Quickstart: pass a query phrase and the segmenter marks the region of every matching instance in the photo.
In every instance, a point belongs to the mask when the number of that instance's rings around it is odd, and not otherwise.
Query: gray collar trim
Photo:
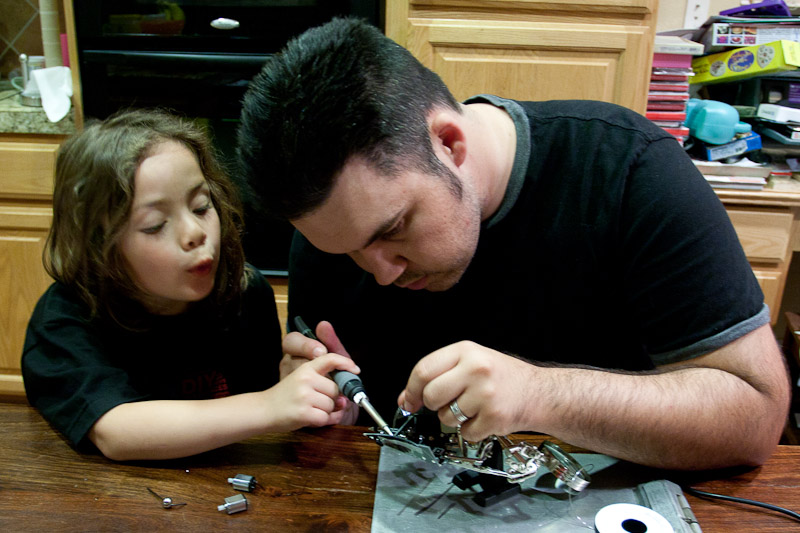
[[[513,207],[523,186],[527,169],[527,164],[531,151],[530,127],[528,118],[523,109],[516,101],[510,100],[493,95],[481,94],[467,99],[464,104],[483,102],[491,104],[506,111],[513,120],[516,131],[516,144],[515,159],[505,194],[498,210],[484,223],[484,227],[489,228],[500,222]]]

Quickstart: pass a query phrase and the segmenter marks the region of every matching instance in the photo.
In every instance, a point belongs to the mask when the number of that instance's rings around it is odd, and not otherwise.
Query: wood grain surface
[[[366,532],[370,530],[378,463],[379,447],[362,435],[366,428],[336,427],[266,435],[194,457],[172,461],[115,463],[101,456],[77,452],[28,405],[0,404],[0,427],[3,433],[0,455],[0,531],[286,531]],[[796,510],[800,509],[800,447],[781,445],[768,463],[761,468],[692,473],[664,473],[666,477],[703,490],[764,501]],[[761,532],[800,531],[800,523],[775,512],[732,503],[687,497],[704,532],[756,531]],[[230,515],[216,509],[226,497],[245,494],[250,507],[245,511]],[[253,475],[259,484],[253,493],[238,493],[226,480],[237,474]],[[186,502],[186,506],[164,509],[147,488],[178,503]],[[526,435],[524,439],[538,444],[544,437]]]

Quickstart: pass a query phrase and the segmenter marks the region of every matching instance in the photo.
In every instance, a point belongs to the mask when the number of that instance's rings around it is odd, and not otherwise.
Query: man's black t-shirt
[[[66,286],[55,282],[39,300],[29,323],[22,359],[22,371],[28,400],[50,423],[76,445],[87,444],[86,434],[99,417],[112,408],[123,403],[146,400],[207,399],[269,388],[278,381],[278,365],[282,355],[280,326],[271,287],[259,273],[252,271],[238,313],[225,320],[200,310],[190,310],[181,315],[157,317],[147,331],[131,331],[105,321],[88,319],[88,307]]]
[[[769,321],[762,293],[721,203],[673,137],[635,113],[615,105],[589,101],[515,102],[484,95],[471,100],[504,107],[515,121],[518,139],[515,164],[503,203],[497,213],[483,223],[476,255],[460,282],[448,291],[437,293],[379,286],[371,275],[360,270],[348,257],[323,254],[296,233],[290,259],[290,317],[300,313],[311,326],[322,319],[331,321],[347,350],[360,367],[367,394],[384,416],[390,416],[414,364],[426,354],[457,341],[467,340],[530,360],[633,370],[651,369],[657,365],[689,359],[716,349]]]

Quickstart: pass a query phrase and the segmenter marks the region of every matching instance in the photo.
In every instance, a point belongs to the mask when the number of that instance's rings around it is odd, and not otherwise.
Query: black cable
[[[695,496],[700,497],[712,498],[755,506],[779,512],[787,515],[795,519],[800,521],[800,513],[784,508],[770,504],[753,500],[711,493],[699,490],[689,487],[683,487],[684,491]]]
[[[19,94],[21,94],[22,91],[16,91],[18,92],[14,92],[1,98],[0,99],[0,100],[4,100],[8,98],[10,98]]]

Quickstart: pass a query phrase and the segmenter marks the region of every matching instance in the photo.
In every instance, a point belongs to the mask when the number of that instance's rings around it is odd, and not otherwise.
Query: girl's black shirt
[[[50,286],[38,302],[29,322],[22,358],[22,373],[28,401],[75,446],[88,445],[87,432],[104,413],[120,404],[148,400],[209,399],[270,388],[279,380],[278,367],[282,355],[281,331],[272,288],[261,274],[251,269],[247,288],[242,296],[240,308],[227,321],[198,309],[178,315],[156,317],[146,331],[132,331],[99,319],[90,319],[88,308],[69,288],[57,282]]]

